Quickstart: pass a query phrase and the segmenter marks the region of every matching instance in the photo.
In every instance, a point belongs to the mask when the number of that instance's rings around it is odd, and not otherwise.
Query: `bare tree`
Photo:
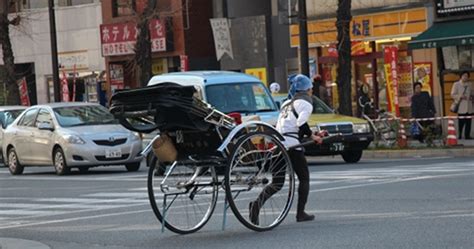
[[[351,13],[351,0],[338,0],[337,17],[336,25],[337,29],[338,55],[337,81],[339,97],[339,110],[341,114],[348,115],[352,115],[351,81],[352,76],[351,71],[351,50],[350,27],[350,23],[352,18]]]
[[[0,3],[0,43],[3,53],[3,57],[4,65],[0,74],[0,81],[5,82],[7,91],[7,99],[6,103],[9,105],[16,105],[20,103],[19,90],[16,80],[15,71],[14,56],[10,38],[9,25],[18,25],[20,21],[20,17],[18,14],[14,19],[10,20],[8,19],[8,15],[10,7],[15,4],[15,0],[2,0]]]
[[[158,16],[156,12],[157,4],[157,0],[149,0],[146,7],[141,14],[138,14],[137,28],[139,31],[139,33],[135,47],[135,59],[137,63],[139,70],[139,80],[141,85],[144,87],[152,76],[152,50],[151,37],[149,27],[150,20],[153,18],[157,18]]]

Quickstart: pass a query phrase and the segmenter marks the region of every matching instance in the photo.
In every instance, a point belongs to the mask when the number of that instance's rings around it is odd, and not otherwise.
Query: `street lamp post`
[[[57,45],[56,28],[55,19],[54,4],[54,0],[49,0],[48,3],[49,12],[50,30],[51,47],[52,65],[53,82],[54,90],[54,101],[56,102],[60,102],[60,97],[59,74],[59,67],[58,58]]]
[[[308,38],[307,21],[306,4],[306,0],[299,0],[298,3],[298,9],[299,29],[300,51],[300,57],[301,73],[309,77],[309,65],[308,42]]]

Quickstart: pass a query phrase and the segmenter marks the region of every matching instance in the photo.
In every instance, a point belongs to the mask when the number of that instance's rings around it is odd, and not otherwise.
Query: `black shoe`
[[[310,215],[305,212],[301,212],[303,213],[297,214],[296,219],[297,222],[300,222],[311,221],[315,219],[315,216],[314,215]]]
[[[251,222],[256,225],[259,225],[259,209],[256,203],[256,201],[249,203],[249,217]]]
[[[466,140],[472,140],[473,138],[469,136],[470,137],[465,137]]]

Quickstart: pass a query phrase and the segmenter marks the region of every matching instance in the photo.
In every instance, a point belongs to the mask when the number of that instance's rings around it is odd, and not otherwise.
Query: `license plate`
[[[344,144],[342,143],[334,143],[332,144],[331,145],[331,151],[343,151],[344,149]]]
[[[122,155],[121,150],[106,150],[105,153],[105,157],[108,158],[118,158],[122,157]]]

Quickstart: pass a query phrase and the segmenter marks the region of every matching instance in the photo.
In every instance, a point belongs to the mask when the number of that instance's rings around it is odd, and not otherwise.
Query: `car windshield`
[[[313,114],[331,114],[335,112],[320,99],[314,96],[313,97]]]
[[[58,122],[60,126],[65,127],[96,125],[114,124],[118,124],[118,121],[114,117],[105,107],[101,106],[92,105],[90,106],[76,106],[58,107],[53,109]]]
[[[206,94],[208,103],[224,113],[236,112],[245,113],[252,113],[268,111],[276,111],[277,109],[268,92],[263,84],[257,82],[253,83],[239,83],[227,84],[211,85],[206,87]]]
[[[3,127],[6,127],[12,123],[24,110],[8,110],[0,112],[0,116],[1,122],[3,125]]]

